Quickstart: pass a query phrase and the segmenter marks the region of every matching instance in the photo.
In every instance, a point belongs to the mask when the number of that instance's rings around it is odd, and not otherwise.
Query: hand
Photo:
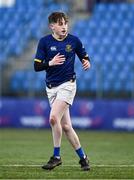
[[[58,54],[54,56],[54,58],[50,61],[49,62],[49,66],[60,65],[62,65],[63,64],[65,60],[65,56],[64,55],[60,55],[60,53],[58,53]]]
[[[86,70],[90,68],[91,66],[90,62],[88,60],[84,59],[83,58],[82,63],[83,69]]]

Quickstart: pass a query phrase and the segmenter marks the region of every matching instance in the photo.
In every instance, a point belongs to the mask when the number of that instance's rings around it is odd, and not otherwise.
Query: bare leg
[[[54,147],[60,147],[61,143],[62,132],[61,121],[63,115],[65,111],[68,107],[68,104],[66,102],[59,100],[55,100],[52,106],[52,108],[50,114],[50,124],[52,129],[53,141]]]
[[[77,135],[72,126],[71,120],[70,117],[69,108],[67,108],[66,111],[65,111],[61,121],[62,128],[65,133],[66,136],[69,141],[75,150],[80,148],[81,146],[79,139]]]
[[[59,100],[55,100],[53,104],[52,105],[51,111],[50,114],[50,123],[52,130],[53,140],[54,150],[53,155],[47,163],[48,164],[43,165],[42,168],[45,169],[50,170],[56,167],[57,166],[61,165],[62,163],[60,155],[60,149],[62,134],[61,120],[63,115],[65,111],[68,107],[68,104],[66,102]]]
[[[60,147],[61,144],[62,130],[63,129],[69,141],[70,142],[80,158],[79,164],[80,164],[82,169],[85,170],[90,170],[89,161],[82,148],[81,147],[78,136],[77,135],[72,127],[71,121],[70,118],[69,109],[68,105],[64,102],[56,99],[52,107],[50,115],[50,125],[51,123],[53,137],[54,147]],[[62,164],[61,158],[60,157],[56,155],[56,156],[51,157],[47,164],[41,167],[44,169],[52,169],[61,164]]]

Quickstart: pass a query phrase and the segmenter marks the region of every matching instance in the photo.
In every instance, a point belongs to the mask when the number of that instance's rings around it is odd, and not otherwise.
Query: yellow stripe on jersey
[[[36,62],[40,62],[41,64],[42,60],[36,59],[35,59],[33,60]]]

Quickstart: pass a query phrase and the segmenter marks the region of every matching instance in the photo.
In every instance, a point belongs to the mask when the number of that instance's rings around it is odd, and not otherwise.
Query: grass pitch
[[[52,155],[53,147],[52,142],[51,131],[47,130],[40,130],[36,129],[32,130],[18,129],[0,129],[0,179],[134,179],[134,133],[112,132],[106,132],[84,131],[77,131],[81,141],[82,145],[90,159],[91,165],[91,172],[82,172],[78,163],[79,159],[70,145],[64,136],[62,140],[61,153],[63,165],[58,167],[51,171],[46,171],[41,169],[42,164],[48,161],[49,157]]]

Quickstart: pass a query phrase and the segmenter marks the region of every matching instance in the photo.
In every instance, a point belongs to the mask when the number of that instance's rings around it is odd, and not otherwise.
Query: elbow
[[[34,68],[34,71],[36,72],[40,71],[38,69]]]
[[[34,67],[34,71],[37,72],[41,71],[39,69]]]
[[[37,72],[39,71],[39,69],[36,64],[35,62],[34,65],[34,71]]]

